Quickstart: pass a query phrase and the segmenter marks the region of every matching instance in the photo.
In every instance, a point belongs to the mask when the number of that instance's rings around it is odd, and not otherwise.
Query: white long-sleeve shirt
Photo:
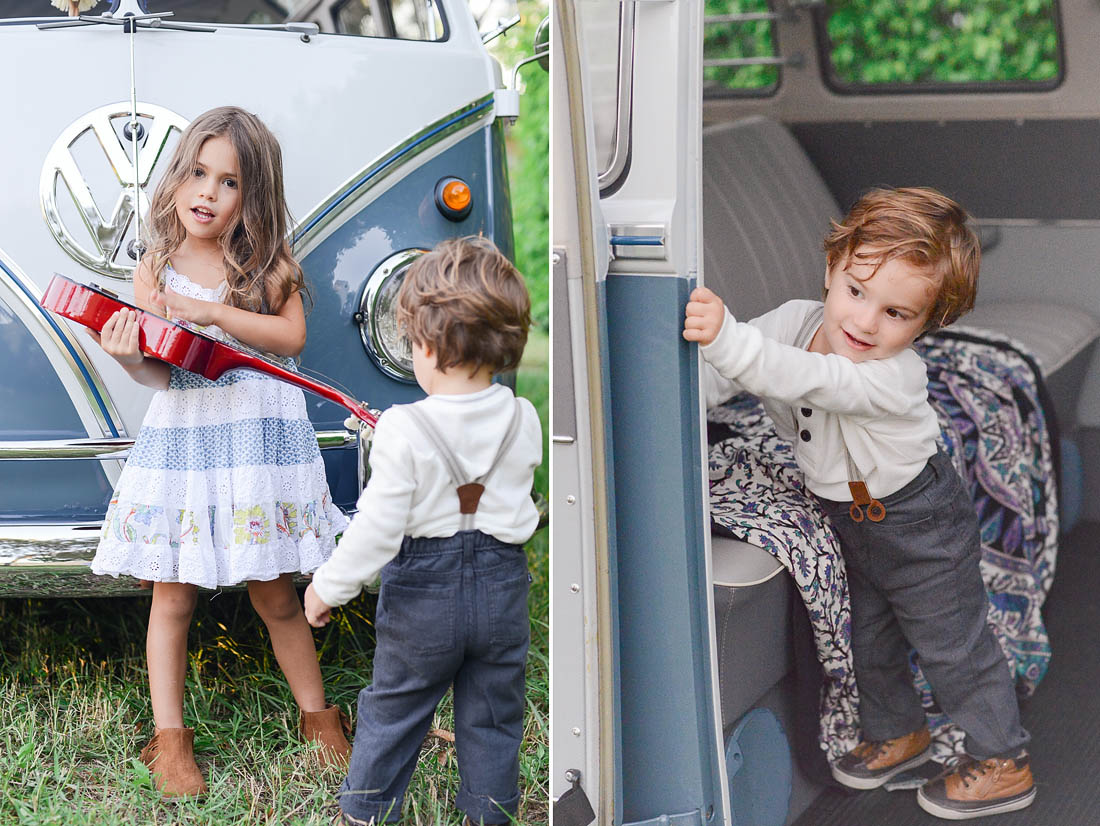
[[[319,598],[330,607],[345,604],[377,577],[382,568],[398,553],[403,537],[450,537],[459,531],[461,517],[455,486],[440,455],[406,410],[414,404],[437,428],[471,480],[487,472],[515,411],[515,398],[509,388],[495,384],[485,390],[463,395],[432,395],[411,405],[393,405],[378,418],[370,454],[371,476],[357,503],[358,510],[331,557],[313,574],[313,587]],[[474,528],[507,543],[526,543],[538,525],[538,512],[530,497],[534,472],[542,457],[541,425],[533,405],[522,397],[520,432],[484,488],[474,519]]]
[[[837,354],[818,354],[792,346],[807,317],[822,303],[795,299],[749,322],[737,322],[728,310],[717,338],[699,349],[704,358],[704,389],[708,408],[727,399],[743,388],[760,397],[780,436],[792,442],[797,461],[813,494],[837,501],[851,501],[845,444],[872,497],[882,498],[901,489],[918,474],[937,451],[938,419],[927,398],[927,372],[923,360],[910,348],[890,358],[856,362]]]

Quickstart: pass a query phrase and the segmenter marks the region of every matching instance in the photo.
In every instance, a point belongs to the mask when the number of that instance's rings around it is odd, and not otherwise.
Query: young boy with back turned
[[[966,734],[967,759],[918,790],[919,806],[940,818],[965,819],[1025,808],[1035,799],[1035,791],[1010,668],[986,621],[988,600],[979,569],[980,549],[977,519],[968,493],[949,459],[937,446],[938,420],[928,401],[926,365],[910,346],[922,334],[951,323],[974,306],[981,250],[960,206],[933,189],[909,188],[868,192],[826,238],[825,302],[791,301],[749,323],[737,322],[714,292],[697,287],[687,306],[683,338],[701,344],[708,406],[721,402],[742,388],[760,396],[778,427],[792,434],[796,460],[836,532],[847,569],[852,615],[852,648],[860,700],[862,742],[831,768],[838,783],[867,790],[930,758],[930,736],[909,667],[908,650],[915,648],[939,705]]]
[[[524,545],[537,527],[538,515],[530,496],[534,470],[541,462],[541,428],[534,406],[491,378],[518,365],[530,322],[530,302],[521,275],[490,241],[478,236],[444,242],[412,264],[397,296],[397,315],[412,344],[415,377],[428,397],[412,404],[391,406],[378,420],[370,457],[371,477],[358,502],[358,512],[330,559],[318,569],[305,597],[305,616],[315,627],[328,623],[330,608],[346,603],[381,572],[381,588],[375,621],[376,643],[372,684],[359,693],[357,728],[348,776],[339,792],[342,817],[346,824],[399,822],[403,798],[438,702],[453,683],[456,746],[461,784],[455,803],[470,823],[512,823],[518,809],[518,752],[521,741],[529,626],[527,598],[529,580]]]

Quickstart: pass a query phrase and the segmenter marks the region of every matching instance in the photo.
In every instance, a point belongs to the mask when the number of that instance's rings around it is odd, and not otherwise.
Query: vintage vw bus
[[[681,339],[685,300],[695,284],[708,284],[745,320],[793,298],[820,298],[824,271],[822,237],[861,192],[875,185],[928,185],[954,195],[972,214],[984,248],[978,308],[945,334],[919,342],[948,447],[971,487],[980,518],[991,617],[1017,678],[1040,793],[1032,808],[1010,816],[1014,824],[1093,823],[1100,796],[1076,756],[1094,740],[1099,717],[1093,685],[1100,671],[1095,645],[1096,520],[1100,518],[1100,369],[1094,354],[1100,327],[1100,152],[1100,99],[1096,94],[1100,8],[1088,3],[933,3],[664,1],[617,4],[556,0],[553,45],[553,378],[552,799],[558,824],[866,824],[939,822],[918,810],[908,777],[909,790],[841,794],[823,761],[855,745],[857,701],[842,639],[845,618],[837,557],[823,545],[807,548],[797,479],[774,436],[756,439],[762,420],[750,398],[704,411],[698,349]],[[937,729],[942,760],[960,745],[948,729]],[[799,530],[776,530],[780,514]]]
[[[231,0],[117,0],[97,3],[79,21],[60,16],[47,0],[8,0],[0,6],[0,63],[7,78],[3,98],[9,117],[3,140],[5,194],[0,221],[0,478],[0,595],[104,593],[105,588],[135,589],[137,583],[86,574],[110,492],[147,406],[150,391],[132,382],[79,328],[42,309],[38,300],[54,272],[131,297],[137,205],[145,211],[160,173],[188,120],[212,106],[235,103],[259,114],[281,141],[295,248],[312,292],[308,345],[301,358],[304,371],[379,409],[418,397],[407,343],[396,331],[391,305],[405,268],[422,252],[446,237],[483,232],[510,254],[513,242],[502,125],[519,112],[513,90],[506,88],[466,3],[459,0]],[[357,437],[344,429],[344,408],[307,396],[336,503],[353,506],[360,489]],[[452,181],[464,202],[447,201],[442,190]]]

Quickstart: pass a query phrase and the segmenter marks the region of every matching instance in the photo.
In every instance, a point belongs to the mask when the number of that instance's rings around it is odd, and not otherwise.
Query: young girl
[[[347,761],[346,721],[337,707],[326,705],[313,639],[292,583],[292,572],[311,572],[328,558],[347,519],[331,501],[317,442],[300,389],[251,370],[233,370],[214,382],[140,354],[135,311],[116,312],[96,338],[136,381],[157,389],[111,501],[92,570],[98,574],[127,574],[154,583],[147,639],[149,681],[156,732],[141,754],[164,796],[201,794],[207,788],[192,755],[193,729],[184,728],[182,712],[188,630],[199,587],[212,588],[246,582],[251,601],[268,628],[276,658],[301,709],[301,736],[321,743],[323,763]],[[185,131],[149,208],[151,246],[134,273],[135,301],[142,308],[205,327],[205,332],[289,359],[304,348],[303,275],[287,244],[280,146],[270,131],[254,116],[236,107],[221,107],[199,116]]]

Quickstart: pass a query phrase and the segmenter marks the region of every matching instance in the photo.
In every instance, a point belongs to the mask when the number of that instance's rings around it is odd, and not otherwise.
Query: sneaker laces
[[[971,758],[969,758],[957,766],[955,770],[958,773],[959,777],[965,788],[969,788],[971,780],[978,780],[987,773],[994,770],[999,762],[995,760],[989,760],[981,761]]]

